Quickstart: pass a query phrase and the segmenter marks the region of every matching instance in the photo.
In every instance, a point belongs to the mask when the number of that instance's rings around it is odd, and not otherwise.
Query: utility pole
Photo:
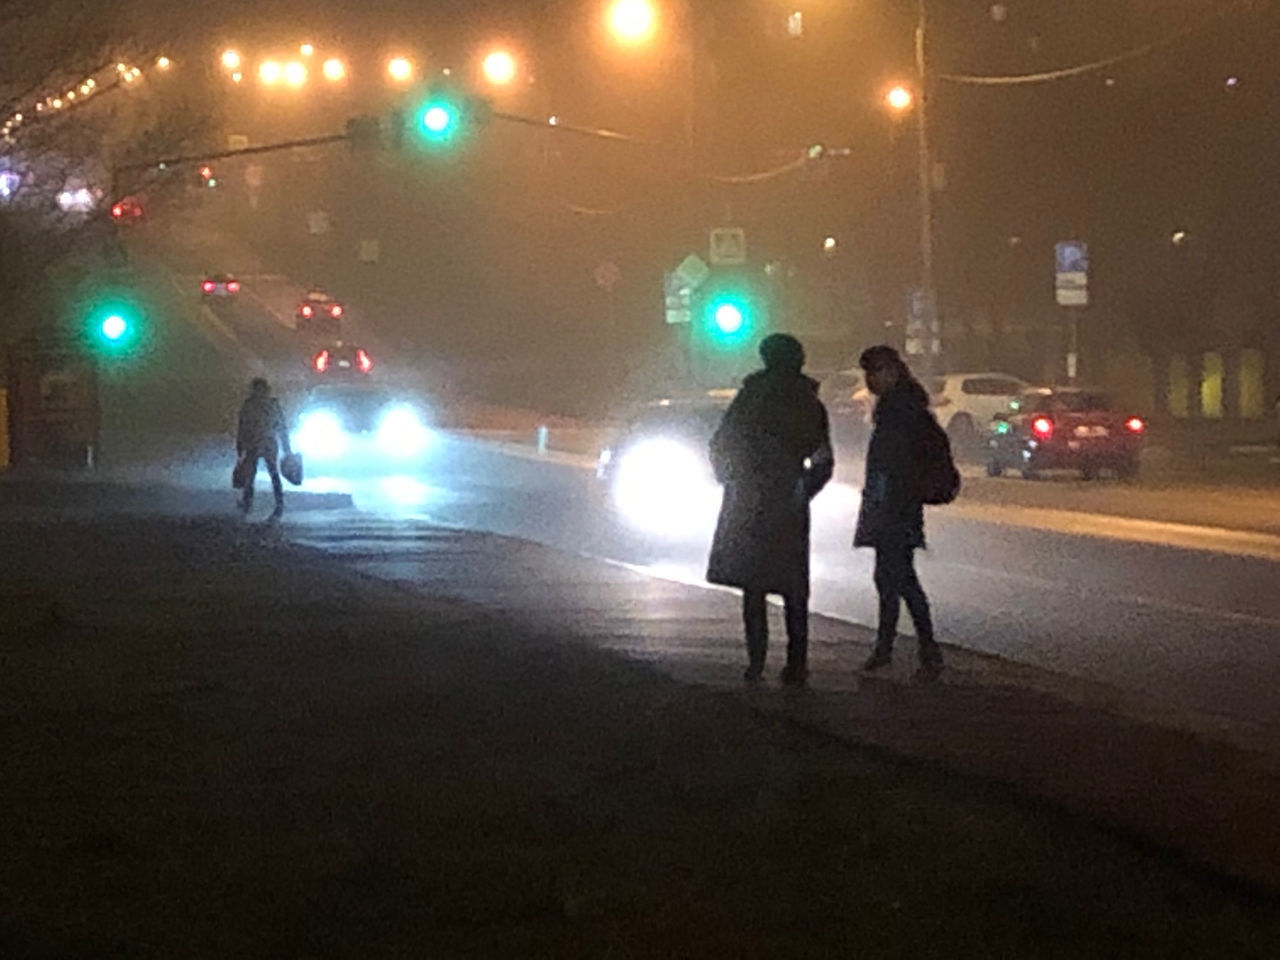
[[[917,130],[917,155],[919,188],[920,283],[923,302],[924,348],[921,373],[927,377],[933,374],[936,360],[934,353],[935,341],[940,337],[934,250],[933,174],[927,117],[929,98],[926,53],[927,8],[926,0],[917,0],[918,15],[915,36],[915,46],[918,99],[916,110]]]

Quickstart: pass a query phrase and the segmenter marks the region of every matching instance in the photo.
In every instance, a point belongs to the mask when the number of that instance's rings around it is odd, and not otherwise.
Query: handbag
[[[232,488],[238,490],[243,490],[252,480],[253,475],[256,471],[256,459],[246,455],[240,457],[233,468],[232,479]]]
[[[280,464],[280,472],[291,485],[300,486],[303,481],[303,461],[300,453],[292,452],[282,458]]]

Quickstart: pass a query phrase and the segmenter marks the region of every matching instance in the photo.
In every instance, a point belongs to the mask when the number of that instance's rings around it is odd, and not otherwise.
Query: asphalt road
[[[935,604],[942,641],[1109,684],[1173,709],[1280,729],[1280,699],[1273,690],[1280,667],[1280,598],[1274,588],[1280,568],[1280,539],[1273,535],[1277,503],[1270,493],[1219,489],[1146,492],[1115,485],[973,479],[962,503],[932,512],[921,572]],[[630,529],[579,457],[543,457],[442,433],[425,468],[409,474],[372,462],[356,477],[311,476],[309,489],[348,489],[371,516],[412,518],[511,535],[641,568],[653,575],[700,583],[715,509],[714,492],[704,494],[675,537]],[[184,317],[221,350],[231,369],[267,371],[287,393],[305,387],[312,346],[291,329],[291,310],[302,288],[227,239],[190,222],[172,225],[164,244],[151,244],[150,254],[169,274]],[[871,623],[876,609],[868,554],[848,547],[857,492],[848,482],[832,486],[815,504],[814,610],[854,622]],[[441,377],[417,361],[400,364],[396,343],[380,339],[376,318],[361,316],[358,305],[350,305],[349,336],[368,346],[380,364],[376,376],[404,383],[440,383]],[[200,303],[200,269],[230,269],[241,274],[246,290],[235,302]],[[224,465],[190,456],[182,466],[188,477],[221,484]]]

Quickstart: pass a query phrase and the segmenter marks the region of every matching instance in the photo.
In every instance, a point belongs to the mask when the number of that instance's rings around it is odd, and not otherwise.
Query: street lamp
[[[885,95],[885,101],[888,107],[896,113],[901,114],[911,109],[914,103],[914,96],[910,89],[902,85],[898,85],[891,88]]]
[[[412,77],[414,70],[412,62],[407,58],[400,56],[395,56],[390,59],[387,64],[387,70],[388,74],[392,80],[401,83],[408,81]]]
[[[310,57],[315,54],[315,49],[314,45],[308,42],[303,42],[300,47],[300,52],[303,57]]]
[[[338,82],[344,79],[346,75],[346,69],[343,61],[337,58],[330,58],[325,61],[322,67],[322,72],[325,79],[331,82]]]
[[[238,71],[242,64],[242,57],[236,50],[228,49],[223,52],[221,56],[221,62],[223,67],[230,71]]]
[[[279,63],[275,61],[269,60],[260,64],[258,73],[260,81],[265,85],[270,86],[274,85],[280,82],[283,74],[283,69]]]
[[[293,61],[287,64],[284,68],[284,79],[287,85],[295,88],[303,86],[306,83],[308,74],[305,66],[301,62]]]
[[[486,80],[497,86],[506,86],[514,81],[518,69],[516,61],[512,54],[504,50],[495,50],[486,56],[482,64],[482,70]]]
[[[644,43],[651,39],[656,32],[657,18],[657,11],[651,0],[615,0],[608,9],[607,18],[608,28],[615,38],[624,44],[635,45]]]

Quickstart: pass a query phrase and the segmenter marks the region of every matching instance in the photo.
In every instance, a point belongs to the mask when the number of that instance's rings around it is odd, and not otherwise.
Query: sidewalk
[[[1150,807],[1149,828],[1205,825],[1183,848],[1265,882],[1277,863],[1275,780],[1260,761],[1246,790],[1247,755],[1141,725],[1069,699],[991,681],[984,668],[956,655],[949,685],[918,690],[893,681],[858,686],[827,672],[833,657],[862,652],[852,628],[820,622],[817,688],[792,694],[771,686],[747,692],[731,681],[740,664],[732,599],[522,543],[345,513],[288,520],[281,531],[206,518],[121,517],[0,524],[0,556],[15,558],[0,589],[0,734],[5,786],[0,801],[9,847],[0,859],[0,957],[882,957],[1277,956],[1280,925],[1273,903],[1246,897],[1218,872],[1188,870],[1169,849],[1136,841],[1124,816]],[[335,549],[336,555],[288,543],[290,536]]]

